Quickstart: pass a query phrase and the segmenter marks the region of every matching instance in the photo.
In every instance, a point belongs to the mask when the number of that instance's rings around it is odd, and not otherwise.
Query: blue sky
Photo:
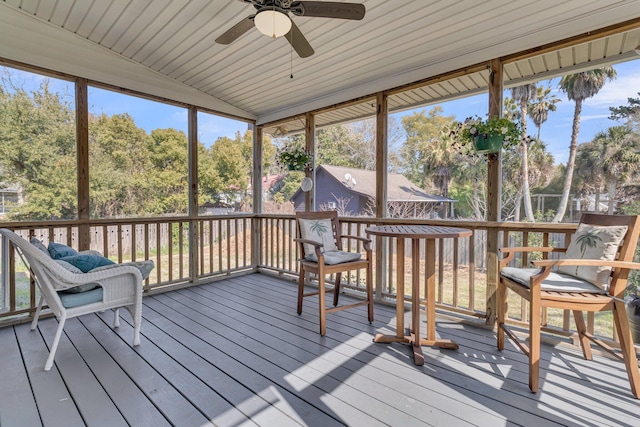
[[[610,113],[609,108],[627,104],[628,97],[637,97],[640,90],[640,59],[614,65],[617,75],[616,79],[606,83],[600,92],[595,96],[584,101],[582,109],[578,143],[589,142],[598,132],[621,123],[608,119]],[[568,157],[575,103],[568,100],[563,92],[558,89],[559,77],[550,81],[546,80],[540,81],[539,85],[544,87],[551,86],[552,93],[562,101],[556,104],[558,110],[549,113],[549,119],[541,126],[541,140],[547,145],[547,149],[554,157],[556,163],[566,163]],[[444,115],[453,115],[460,120],[475,115],[482,117],[486,116],[488,100],[487,94],[483,94],[441,104]],[[528,123],[528,133],[533,136],[537,135],[537,129],[529,118]],[[414,112],[409,111],[398,114],[399,117]],[[510,96],[510,91],[506,91],[505,96]],[[418,111],[426,109],[421,107]]]
[[[90,111],[95,114],[103,113],[110,115],[126,112],[134,118],[136,124],[148,132],[158,128],[173,128],[187,132],[187,113],[186,109],[94,88],[90,88],[89,93]],[[637,97],[640,90],[640,59],[615,65],[618,76],[616,80],[606,83],[602,90],[594,97],[586,100],[583,105],[579,138],[579,143],[588,142],[598,132],[619,124],[609,119],[609,106],[618,106],[627,104],[627,97]],[[563,101],[557,104],[557,111],[549,113],[549,120],[542,125],[541,138],[558,164],[566,162],[568,155],[574,106],[558,88],[558,78],[551,81],[540,81],[540,85],[550,85],[554,94]],[[210,146],[217,138],[225,136],[233,138],[237,132],[244,132],[247,128],[247,123],[203,113],[199,113],[199,140],[206,146]],[[442,103],[444,115],[454,115],[459,120],[473,115],[485,117],[487,109],[487,94]],[[26,72],[18,72],[26,89],[35,88],[44,77]],[[68,94],[68,99],[72,101],[73,90],[70,83],[50,79],[50,86],[52,90]],[[537,131],[534,125],[529,121],[529,133],[534,136]],[[398,117],[414,112],[408,111],[396,114]],[[430,106],[416,111],[433,108]]]

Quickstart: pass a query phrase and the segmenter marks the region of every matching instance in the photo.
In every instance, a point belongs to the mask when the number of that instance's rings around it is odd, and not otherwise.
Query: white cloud
[[[606,83],[602,89],[592,98],[585,100],[585,105],[598,106],[606,105],[607,106],[617,106],[626,104],[629,97],[635,97],[640,91],[640,74],[629,74],[612,81]]]
[[[583,122],[591,120],[595,120],[608,119],[609,115],[610,114],[593,114],[589,115],[581,115],[580,117],[580,121]]]

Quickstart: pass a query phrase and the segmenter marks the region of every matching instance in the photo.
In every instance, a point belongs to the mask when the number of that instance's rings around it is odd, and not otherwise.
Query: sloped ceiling
[[[228,46],[216,44],[214,39],[240,20],[252,14],[253,7],[241,1],[181,0],[1,0],[0,5],[0,57],[46,68],[203,107],[225,114],[265,123],[361,97],[454,70],[640,17],[640,0],[361,0],[368,10],[363,21],[297,17],[293,18],[317,53],[307,59],[298,58],[284,39],[272,40],[253,29]],[[637,45],[640,33],[632,31],[611,42],[604,40],[582,50],[573,48],[538,58],[534,55],[518,64],[506,64],[505,73],[507,80],[515,82],[592,62],[621,60]],[[454,97],[486,86],[486,73],[480,72],[437,87],[415,89],[390,96],[390,109],[398,109],[434,99],[444,93]],[[364,101],[347,114],[366,114],[370,104]],[[339,117],[326,117],[326,123],[345,119],[344,110]]]

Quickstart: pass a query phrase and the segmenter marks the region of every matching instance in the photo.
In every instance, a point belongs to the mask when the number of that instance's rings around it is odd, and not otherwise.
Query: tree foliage
[[[9,214],[9,219],[22,220],[72,219],[77,217],[77,173],[75,115],[73,105],[65,100],[65,96],[49,90],[49,81],[45,79],[35,91],[29,93],[11,80],[11,73],[7,71],[0,78],[0,182],[17,187],[22,199]],[[89,116],[89,192],[90,216],[95,217],[114,217],[185,214],[188,210],[188,139],[184,132],[174,129],[155,129],[149,134],[137,125],[129,114]],[[199,173],[199,202],[225,200],[237,201],[245,197],[251,180],[252,160],[252,133],[248,131],[243,134],[237,132],[234,138],[220,138],[207,149],[202,143],[198,143]],[[267,153],[275,150],[269,138],[264,138],[264,146]]]

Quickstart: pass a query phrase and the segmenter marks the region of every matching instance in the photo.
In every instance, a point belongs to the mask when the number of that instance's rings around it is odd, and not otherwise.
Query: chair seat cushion
[[[95,289],[83,292],[77,292],[63,291],[57,292],[61,300],[62,304],[65,308],[71,308],[89,304],[95,302],[102,301],[103,297],[103,287],[97,287]]]
[[[359,253],[350,252],[338,250],[333,250],[329,251],[325,251],[323,255],[325,264],[331,265],[338,264],[355,261],[361,259],[361,254]],[[313,253],[306,256],[305,255],[305,259],[309,261],[318,262],[317,255]]]
[[[579,292],[600,293],[606,293],[603,289],[587,281],[569,275],[552,272],[541,284],[541,289],[545,291]],[[528,288],[530,287],[530,277],[537,274],[542,270],[534,268],[524,268],[504,267],[501,271],[501,275],[511,280]]]

